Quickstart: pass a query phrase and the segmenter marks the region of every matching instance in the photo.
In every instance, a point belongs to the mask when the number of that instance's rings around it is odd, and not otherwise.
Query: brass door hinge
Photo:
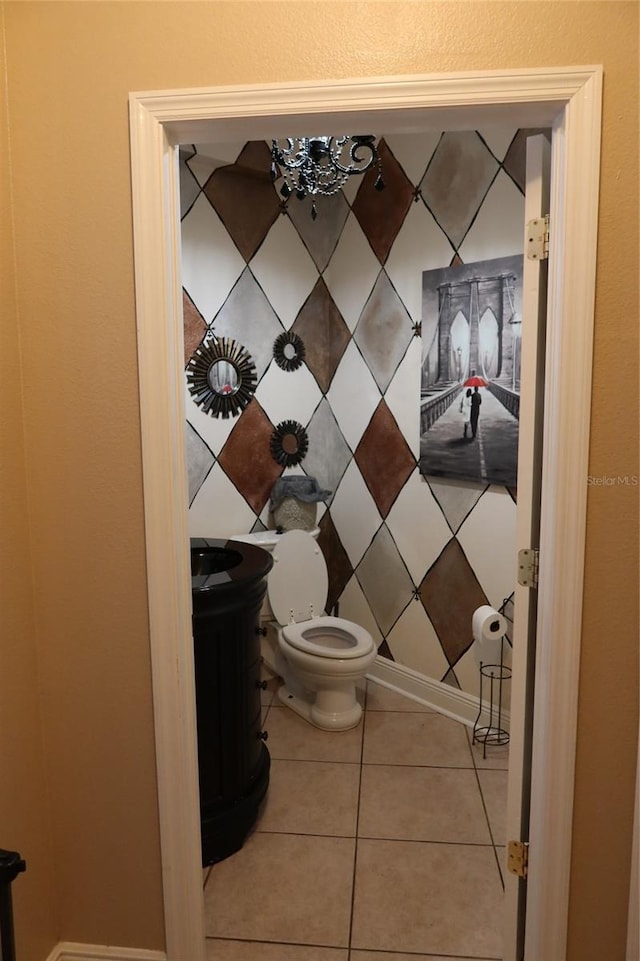
[[[518,564],[517,581],[519,585],[534,588],[538,588],[539,562],[539,550],[530,548],[518,551]]]
[[[529,221],[526,226],[526,253],[527,259],[536,260],[543,260],[548,259],[549,251],[549,216],[548,214],[541,218],[536,218]]]
[[[508,842],[508,854],[507,867],[509,872],[523,879],[527,877],[528,867],[528,856],[529,846],[528,842],[512,840]]]

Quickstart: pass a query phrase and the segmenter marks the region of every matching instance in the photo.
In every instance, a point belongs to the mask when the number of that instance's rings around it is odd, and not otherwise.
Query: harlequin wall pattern
[[[268,503],[271,487],[284,470],[270,455],[269,444],[275,425],[293,419],[306,429],[309,449],[301,463],[285,472],[311,474],[330,495],[319,511],[320,541],[330,573],[328,609],[339,603],[340,615],[362,623],[377,639],[380,654],[429,677],[477,695],[477,666],[471,650],[471,614],[485,602],[497,607],[513,592],[515,543],[515,493],[499,487],[423,478],[418,473],[419,433],[421,278],[423,270],[521,253],[524,221],[524,156],[527,131],[487,130],[379,137],[386,190],[373,190],[375,172],[351,179],[341,194],[317,200],[317,220],[310,216],[311,199],[283,201],[270,176],[270,151],[267,142],[200,145],[181,149],[181,176],[185,365],[210,325],[217,336],[233,337],[247,348],[256,367],[258,382],[254,398],[238,418],[222,420],[203,414],[186,391],[189,492],[189,531],[192,536],[228,536],[269,526]],[[287,330],[301,337],[305,361],[294,371],[283,370],[273,359],[273,342]]]

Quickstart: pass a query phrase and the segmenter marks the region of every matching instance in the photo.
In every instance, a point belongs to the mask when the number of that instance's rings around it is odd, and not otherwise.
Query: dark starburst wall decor
[[[282,422],[275,427],[270,440],[270,451],[275,461],[285,467],[295,466],[303,460],[308,450],[308,439],[307,432],[301,424],[293,420],[287,420]]]
[[[273,347],[273,354],[276,364],[283,370],[289,372],[294,371],[302,365],[305,357],[305,348],[301,337],[291,331],[287,331],[278,336],[275,341]]]
[[[204,412],[216,417],[235,417],[245,408],[252,398],[257,384],[257,372],[251,356],[243,346],[230,338],[219,338],[200,345],[195,350],[186,367],[187,384],[196,404],[201,407]]]

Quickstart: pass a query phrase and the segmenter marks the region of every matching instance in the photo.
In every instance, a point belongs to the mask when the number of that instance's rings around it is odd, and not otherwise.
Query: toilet
[[[268,577],[268,596],[272,612],[277,623],[277,644],[281,657],[279,667],[285,683],[279,690],[279,700],[314,725],[325,730],[344,730],[357,726],[362,714],[362,709],[356,698],[356,683],[364,676],[376,657],[376,646],[369,632],[353,622],[324,614],[328,588],[327,568],[320,548],[312,534],[298,529],[279,535],[273,549],[274,565]]]

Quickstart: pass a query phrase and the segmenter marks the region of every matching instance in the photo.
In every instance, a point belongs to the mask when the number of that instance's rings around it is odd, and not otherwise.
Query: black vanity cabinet
[[[261,725],[260,632],[260,612],[266,589],[266,576],[273,563],[271,555],[259,547],[238,542],[208,539],[191,539],[192,596],[202,849],[203,866],[222,860],[239,849],[255,820],[268,786],[270,759]]]

